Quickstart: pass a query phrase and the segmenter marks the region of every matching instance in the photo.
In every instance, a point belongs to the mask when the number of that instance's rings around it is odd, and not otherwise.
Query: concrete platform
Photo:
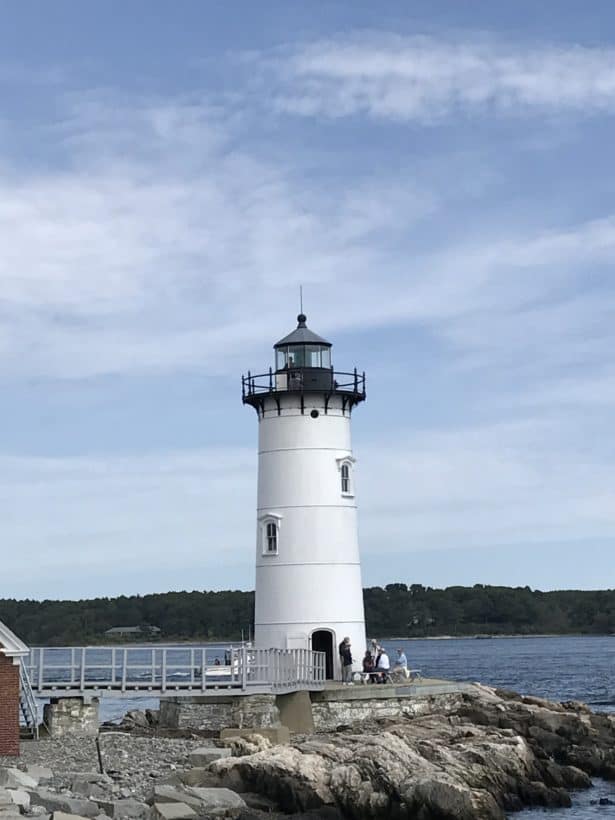
[[[311,702],[320,702],[346,700],[365,700],[407,697],[421,697],[474,691],[474,684],[467,682],[448,681],[444,679],[420,678],[404,682],[389,684],[364,684],[360,683],[344,684],[338,681],[327,681],[325,689],[319,692],[310,692]]]

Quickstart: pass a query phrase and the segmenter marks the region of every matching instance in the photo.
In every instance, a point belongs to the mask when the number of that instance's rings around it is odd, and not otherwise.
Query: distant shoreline
[[[397,641],[422,641],[427,640],[431,641],[454,640],[528,639],[549,638],[569,638],[573,637],[586,638],[592,637],[596,638],[607,637],[615,637],[615,633],[557,633],[523,634],[480,634],[456,635],[420,636],[404,637],[400,636],[386,637],[382,637],[377,640],[390,642]]]

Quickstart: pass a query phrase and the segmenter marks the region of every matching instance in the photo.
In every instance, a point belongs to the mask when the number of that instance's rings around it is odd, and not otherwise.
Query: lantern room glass
[[[326,346],[316,345],[291,345],[276,349],[276,370],[299,368],[324,368],[329,369],[331,366],[331,357],[330,348]]]

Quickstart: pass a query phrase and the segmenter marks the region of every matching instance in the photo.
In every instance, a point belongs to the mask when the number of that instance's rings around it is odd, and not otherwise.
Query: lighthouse
[[[306,648],[325,652],[327,678],[340,677],[338,646],[346,637],[351,640],[354,667],[359,669],[366,643],[357,521],[357,502],[355,490],[355,461],[351,445],[351,416],[354,408],[365,399],[365,373],[334,370],[331,344],[308,328],[306,316],[301,312],[296,329],[274,345],[275,363],[265,374],[242,376],[242,401],[256,409],[258,420],[258,471],[255,608],[255,646],[262,648]]]

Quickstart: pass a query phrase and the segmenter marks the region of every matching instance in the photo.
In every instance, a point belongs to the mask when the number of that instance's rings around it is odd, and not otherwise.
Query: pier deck
[[[286,692],[322,689],[325,684],[325,653],[301,649],[285,650],[238,647],[221,648],[141,645],[121,647],[98,646],[84,647],[31,647],[30,654],[22,660],[36,697],[135,696],[250,694]]]

